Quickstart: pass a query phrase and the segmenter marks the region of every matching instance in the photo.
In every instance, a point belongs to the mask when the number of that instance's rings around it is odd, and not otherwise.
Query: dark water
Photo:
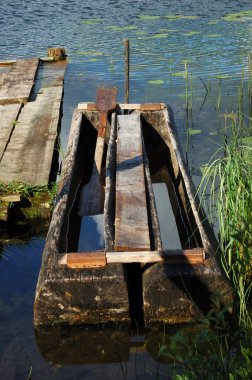
[[[96,88],[101,85],[113,84],[119,88],[119,101],[123,101],[123,39],[129,38],[131,47],[130,102],[165,102],[172,106],[182,145],[188,161],[189,168],[196,182],[200,177],[200,166],[206,162],[223,138],[224,114],[237,110],[239,88],[243,85],[242,113],[249,115],[248,85],[249,73],[249,56],[251,52],[252,34],[252,17],[241,17],[235,21],[227,21],[222,18],[228,13],[239,12],[252,9],[251,1],[176,1],[92,1],[64,0],[53,1],[43,0],[25,0],[14,1],[6,0],[0,4],[0,60],[34,56],[45,56],[48,47],[65,46],[69,60],[65,80],[65,89],[61,139],[63,151],[66,147],[72,111],[79,101],[94,101]],[[50,349],[45,347],[42,355],[37,346],[32,323],[34,294],[44,242],[44,236],[34,236],[24,242],[21,237],[18,245],[11,240],[0,247],[0,379],[26,379],[32,366],[32,379],[167,379],[171,367],[158,364],[152,353],[158,351],[157,341],[152,350],[132,348],[121,362],[111,358],[112,363],[88,364],[88,359],[79,359],[79,366],[67,360],[67,350],[62,349],[65,359],[61,362],[50,356]],[[80,343],[91,347],[94,339],[90,341],[86,338]],[[192,112],[186,112],[186,102],[192,107]],[[129,344],[127,337],[125,345]]]

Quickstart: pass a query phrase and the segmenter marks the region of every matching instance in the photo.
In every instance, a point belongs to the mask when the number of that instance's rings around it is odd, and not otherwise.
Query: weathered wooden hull
[[[155,111],[132,111],[141,113],[143,136],[144,175],[145,175],[147,206],[151,251],[163,251],[155,199],[152,187],[153,183],[164,183],[167,187],[180,239],[182,250],[203,249],[206,259],[202,264],[192,265],[183,259],[183,264],[153,263],[109,264],[105,267],[73,270],[59,265],[59,259],[67,252],[77,252],[81,219],[78,215],[78,201],[81,185],[88,183],[91,173],[97,133],[99,114],[93,110],[75,110],[55,207],[46,242],[36,293],[34,308],[34,326],[62,324],[95,324],[117,322],[129,324],[132,320],[137,319],[138,323],[149,323],[162,321],[176,323],[190,320],[200,312],[209,309],[211,293],[218,290],[224,293],[231,290],[216,261],[217,246],[215,238],[209,225],[197,202],[193,185],[189,177],[178,140],[171,110],[165,107]],[[106,159],[106,171],[102,171],[105,183],[104,226],[105,251],[114,251],[115,227],[116,135],[116,124],[117,114],[113,113],[107,130],[106,141],[107,148]]]

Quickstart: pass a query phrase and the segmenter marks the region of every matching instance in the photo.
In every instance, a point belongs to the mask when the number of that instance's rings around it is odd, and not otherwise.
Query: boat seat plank
[[[33,87],[38,66],[39,62],[39,58],[32,58],[30,59],[18,60],[13,64],[11,69],[4,79],[2,85],[0,89],[0,104],[17,103],[22,102],[26,103],[31,93]]]
[[[174,250],[150,251],[138,251],[108,252],[103,251],[83,252],[78,253],[74,252],[65,254],[59,259],[59,265],[64,267],[65,266],[72,269],[77,269],[101,267],[108,264],[137,263],[145,264],[152,263],[164,263],[181,265],[179,264],[199,264],[203,262],[205,258],[205,256],[203,248],[193,248],[195,249],[183,250],[178,249]]]
[[[134,114],[130,115],[118,115],[118,122],[117,145],[116,188],[115,225],[115,251],[150,250],[150,242],[148,220],[146,198],[143,161],[142,134],[140,118],[140,114]]]

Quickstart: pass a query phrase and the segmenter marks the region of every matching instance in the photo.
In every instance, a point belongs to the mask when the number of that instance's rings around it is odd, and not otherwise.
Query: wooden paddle
[[[99,214],[103,213],[103,209],[104,191],[101,181],[100,175],[101,173],[102,161],[104,149],[108,112],[114,110],[116,106],[117,87],[105,87],[97,89],[96,97],[96,101],[95,105],[97,110],[100,111],[100,117],[98,133],[97,139],[94,159],[91,178],[87,184],[83,186],[81,190],[79,207],[78,214],[81,216],[87,216]]]

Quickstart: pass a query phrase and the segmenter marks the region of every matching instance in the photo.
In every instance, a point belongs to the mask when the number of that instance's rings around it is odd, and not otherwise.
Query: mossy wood
[[[143,135],[142,152],[150,246],[145,254],[153,255],[157,252],[163,252],[158,216],[152,184],[161,183],[167,187],[182,248],[180,265],[169,260],[155,263],[139,264],[131,263],[123,264],[114,262],[126,252],[116,252],[115,241],[116,197],[116,167],[117,115],[114,111],[109,119],[106,131],[105,142],[107,149],[101,172],[101,181],[105,185],[104,224],[105,253],[98,254],[98,268],[80,268],[74,270],[60,264],[67,253],[84,256],[84,252],[78,253],[78,247],[81,219],[78,213],[81,186],[90,180],[99,124],[99,112],[90,110],[75,110],[73,117],[68,146],[61,177],[55,207],[46,242],[36,292],[34,308],[34,326],[57,324],[94,324],[114,322],[129,323],[130,318],[135,319],[143,309],[145,322],[182,322],[192,319],[200,310],[209,308],[211,301],[211,292],[217,290],[222,294],[231,290],[219,267],[216,258],[218,254],[217,243],[206,217],[199,205],[183,156],[179,143],[171,109],[165,106],[162,110],[152,111],[134,110],[133,114],[140,115]],[[193,265],[184,253],[191,254],[196,251],[205,255],[205,262]],[[103,267],[99,267],[107,253],[112,260],[114,255],[115,261]],[[223,302],[230,301],[230,296],[223,296]],[[123,111],[117,106],[118,114]],[[190,292],[183,285],[189,286]]]

